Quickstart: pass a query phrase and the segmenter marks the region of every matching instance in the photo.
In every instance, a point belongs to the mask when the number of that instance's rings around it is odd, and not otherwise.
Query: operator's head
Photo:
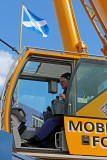
[[[60,78],[60,83],[63,89],[66,90],[69,83],[70,77],[71,77],[71,73],[67,73],[69,72],[62,74]]]

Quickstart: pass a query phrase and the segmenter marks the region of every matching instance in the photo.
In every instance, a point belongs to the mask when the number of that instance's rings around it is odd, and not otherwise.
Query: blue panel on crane
[[[24,155],[16,153],[12,153],[12,160],[38,160],[40,159],[33,158],[29,156]]]
[[[2,131],[0,131],[0,159],[3,160],[9,160],[10,159],[11,160],[12,158],[12,134]]]

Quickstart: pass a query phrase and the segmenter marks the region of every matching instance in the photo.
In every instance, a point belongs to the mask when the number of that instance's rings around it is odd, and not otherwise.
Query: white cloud
[[[5,76],[1,76],[0,74],[0,87],[3,86],[5,80]]]
[[[12,64],[14,60],[12,56],[9,52],[1,50],[0,51],[0,67],[1,65],[0,70],[0,88],[2,88],[4,84],[6,77],[11,65],[12,65]]]

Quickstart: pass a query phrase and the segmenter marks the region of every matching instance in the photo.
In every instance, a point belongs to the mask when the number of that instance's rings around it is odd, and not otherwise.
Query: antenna
[[[9,44],[3,40],[1,38],[0,41],[10,48],[13,50],[11,51],[14,51],[19,54],[20,54],[18,50],[17,50]]]

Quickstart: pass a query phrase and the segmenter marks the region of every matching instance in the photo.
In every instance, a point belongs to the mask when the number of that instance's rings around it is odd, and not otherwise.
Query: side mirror
[[[58,83],[57,81],[52,80],[48,82],[48,93],[56,94],[57,93]]]

